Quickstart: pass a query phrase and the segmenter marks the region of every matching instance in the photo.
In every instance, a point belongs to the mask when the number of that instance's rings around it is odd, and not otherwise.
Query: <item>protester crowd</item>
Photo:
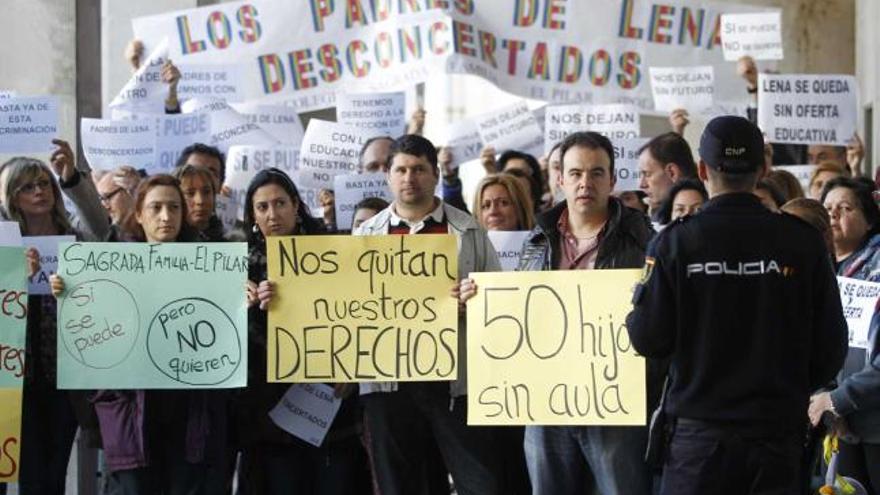
[[[56,297],[29,296],[19,485],[21,494],[63,494],[68,463],[76,431],[93,446],[102,448],[103,494],[231,494],[281,494],[449,494],[451,483],[461,495],[602,493],[607,494],[648,494],[660,486],[664,465],[647,463],[648,427],[575,426],[468,427],[465,375],[451,382],[334,385],[343,403],[322,446],[317,448],[281,430],[267,416],[289,385],[266,382],[267,309],[277,291],[268,274],[266,241],[269,236],[344,234],[362,235],[451,233],[459,238],[459,282],[450,291],[463,307],[478,289],[467,274],[501,269],[486,231],[529,231],[517,270],[532,271],[643,268],[652,237],[700,214],[702,206],[713,204],[698,165],[709,157],[699,156],[682,136],[690,118],[684,109],[670,113],[671,131],[651,138],[639,151],[640,190],[619,192],[615,187],[615,153],[610,140],[593,132],[574,132],[540,158],[516,149],[483,149],[479,160],[486,172],[467,205],[453,152],[422,137],[426,114],[416,111],[404,136],[377,136],[363,144],[358,171],[386,173],[393,201],[367,197],[356,206],[352,225],[336,224],[333,191],[322,191],[323,218],[311,215],[295,180],[277,167],[260,171],[247,186],[243,218],[236,229],[226,229],[216,213],[216,200],[224,195],[225,154],[208,144],[194,143],[183,151],[172,174],[147,175],[122,162],[112,171],[91,171],[87,163],[78,163],[68,143],[58,140],[48,164],[34,158],[13,158],[0,167],[0,219],[18,222],[23,236],[72,235],[82,241],[130,242],[247,242],[248,286],[240,288],[248,304],[248,387],[229,390],[133,390],[67,391],[56,388]],[[799,217],[817,230],[825,258],[839,276],[880,282],[880,209],[874,195],[879,186],[864,175],[862,142],[854,135],[850,147],[808,146],[783,151],[800,153],[815,167],[806,189],[778,163],[787,163],[770,142],[762,147],[764,162],[753,191],[762,206],[776,214]],[[830,375],[814,388],[798,423],[800,471],[789,473],[797,490],[773,493],[813,493],[824,466],[820,439],[827,430],[839,440],[838,472],[859,481],[869,493],[880,493],[880,317],[871,326],[872,348],[844,359],[826,348]],[[669,359],[651,357],[646,368],[648,414],[661,404]],[[179,73],[170,63],[162,72],[169,89],[165,112],[179,112],[176,90]],[[741,72],[749,89],[758,83],[753,61],[741,60]],[[27,251],[28,275],[39,271],[39,252]],[[56,274],[50,283],[56,296],[66,291],[64,279]],[[690,393],[712,395],[712,382]],[[136,44],[130,50],[134,64],[142,56]],[[458,328],[464,332],[466,321],[462,310]],[[77,210],[65,209],[65,196]]]

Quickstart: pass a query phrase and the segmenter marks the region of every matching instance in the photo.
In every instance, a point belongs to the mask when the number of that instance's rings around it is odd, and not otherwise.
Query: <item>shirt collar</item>
[[[396,202],[391,204],[390,211],[390,222],[392,226],[398,226],[402,224],[409,226],[412,231],[416,227],[422,227],[428,218],[437,223],[442,223],[444,218],[443,202],[435,198],[436,206],[428,215],[416,222],[412,222],[402,218],[396,212]]]

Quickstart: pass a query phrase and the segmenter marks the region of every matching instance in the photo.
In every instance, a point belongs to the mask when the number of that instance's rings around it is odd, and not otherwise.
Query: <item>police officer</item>
[[[847,347],[847,333],[836,282],[825,245],[818,231],[793,216],[768,212],[753,193],[757,182],[765,172],[761,130],[744,118],[724,115],[709,122],[700,141],[698,175],[706,184],[711,199],[697,215],[677,220],[649,244],[643,279],[636,288],[627,325],[633,347],[645,357],[672,358],[664,406],[671,426],[661,485],[661,494],[697,494],[798,493],[799,469],[807,419],[805,414],[810,393],[833,378],[843,362]]]

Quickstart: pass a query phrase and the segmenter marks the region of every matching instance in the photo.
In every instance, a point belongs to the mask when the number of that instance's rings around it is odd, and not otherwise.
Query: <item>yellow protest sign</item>
[[[13,482],[18,480],[20,441],[21,417],[22,405],[22,389],[0,389],[0,438],[0,482]]]
[[[395,235],[391,236],[314,236],[270,237],[267,241],[268,278],[278,284],[268,315],[268,382],[350,382],[451,380],[457,378],[457,301],[450,296],[450,289],[457,280],[457,244],[453,235]]]
[[[632,348],[624,321],[631,308],[632,290],[639,278],[641,270],[585,270],[577,271],[482,273],[471,274],[477,285],[477,295],[467,303],[468,425],[644,425],[646,413],[645,362]]]

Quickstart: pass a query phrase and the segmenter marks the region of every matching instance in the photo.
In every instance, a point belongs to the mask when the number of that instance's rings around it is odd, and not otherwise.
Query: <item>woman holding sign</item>
[[[880,492],[880,340],[878,336],[880,325],[880,313],[875,313],[871,321],[866,350],[851,347],[844,368],[838,377],[838,384],[835,389],[818,393],[811,398],[809,413],[812,424],[817,425],[826,414],[843,433],[840,444],[838,473],[857,479],[872,493]],[[838,276],[880,282],[880,210],[872,198],[873,186],[869,181],[840,177],[827,182],[822,194],[822,200],[831,218],[831,226]]]
[[[357,492],[356,485],[359,469],[364,465],[361,447],[357,436],[356,397],[344,400],[321,447],[315,447],[279,428],[269,416],[269,412],[279,403],[290,385],[267,382],[267,309],[274,295],[274,284],[267,279],[267,238],[271,236],[311,235],[324,233],[322,222],[310,216],[295,185],[285,173],[275,167],[259,172],[252,180],[245,195],[244,222],[249,248],[249,340],[248,344],[249,386],[242,395],[236,417],[243,448],[241,469],[239,476],[247,494],[264,494],[268,495],[296,493],[322,495],[345,495]]]
[[[207,465],[220,461],[225,445],[225,415],[221,402],[223,397],[215,391],[100,390],[92,398],[102,436],[105,462],[120,493],[124,495],[143,495],[189,493],[205,493]],[[136,191],[134,213],[136,226],[133,234],[135,241],[153,243],[182,242],[195,240],[195,236],[186,224],[187,206],[178,181],[170,175],[160,174],[143,180]],[[51,276],[52,291],[57,296],[64,292],[65,284],[60,276]]]
[[[19,481],[22,493],[63,493],[69,457],[79,418],[84,428],[94,424],[93,416],[86,413],[89,408],[80,395],[59,391],[56,387],[56,307],[54,298],[32,294],[28,299],[27,338],[25,351],[27,366],[24,372],[23,406]],[[38,159],[17,157],[3,164],[2,203],[5,209],[0,212],[0,220],[18,221],[23,236],[75,235],[78,240],[93,240],[106,234],[109,228],[107,217],[100,205],[94,184],[86,174],[76,169],[73,151],[65,141],[53,140],[56,147],[50,158],[51,168]],[[80,212],[81,224],[74,227],[63,204],[62,192],[70,198]],[[39,253],[32,249],[28,252],[29,274],[38,271]]]

